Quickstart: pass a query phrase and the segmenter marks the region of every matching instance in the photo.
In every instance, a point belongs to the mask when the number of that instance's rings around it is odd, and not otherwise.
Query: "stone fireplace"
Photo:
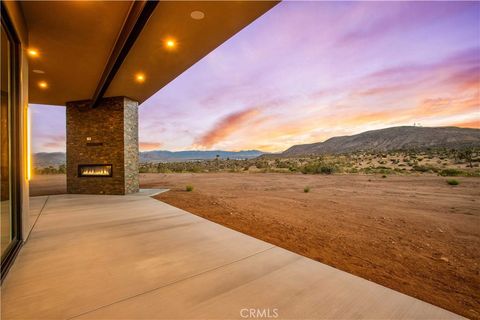
[[[137,192],[139,188],[138,175],[138,103],[126,97],[104,98],[96,108],[92,108],[89,101],[78,101],[66,103],[67,143],[67,193],[87,194],[127,194]]]

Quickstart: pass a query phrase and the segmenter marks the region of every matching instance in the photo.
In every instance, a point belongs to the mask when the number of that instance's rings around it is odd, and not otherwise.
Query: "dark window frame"
[[[21,140],[22,106],[20,105],[21,97],[20,69],[21,49],[21,41],[10,18],[3,2],[1,2],[1,24],[4,29],[11,44],[10,52],[11,84],[11,102],[10,117],[11,125],[10,130],[11,156],[11,176],[10,176],[12,188],[11,196],[12,206],[12,239],[1,259],[1,283],[4,279],[13,263],[23,243],[22,224],[22,172],[21,149],[22,145]]]

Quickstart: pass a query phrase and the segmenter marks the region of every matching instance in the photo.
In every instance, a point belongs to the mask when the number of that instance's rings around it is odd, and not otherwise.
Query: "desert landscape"
[[[456,177],[459,185],[448,185],[445,177],[428,174],[382,176],[378,174],[367,175],[357,174],[309,175],[297,173],[220,173],[205,173],[140,174],[141,188],[167,188],[171,190],[155,198],[210,220],[351,273],[474,319],[480,318],[480,267],[480,179],[475,177]],[[31,195],[65,193],[65,175],[38,175],[31,182]],[[186,191],[187,186],[191,187],[192,191]]]
[[[157,195],[156,199],[228,227],[369,280],[473,319],[480,318],[480,130],[451,127],[439,128],[410,127],[406,126],[370,131],[351,136],[335,137],[320,143],[293,146],[281,153],[252,156],[256,151],[226,153],[222,151],[166,152],[161,150],[140,154],[140,188],[169,188],[168,192]],[[59,161],[56,167],[50,165],[63,154],[42,154],[42,161],[49,166],[37,167],[35,178],[31,182],[31,196],[39,195],[65,193],[65,164]]]

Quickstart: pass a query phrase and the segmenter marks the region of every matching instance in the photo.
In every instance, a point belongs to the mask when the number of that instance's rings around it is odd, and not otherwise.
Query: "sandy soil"
[[[200,216],[351,273],[471,318],[480,320],[480,178],[455,178],[461,182],[459,186],[448,186],[444,177],[428,176],[394,176],[332,175],[211,173],[201,174],[141,174],[141,187],[159,187],[172,189],[156,198]],[[32,194],[57,193],[64,192],[64,176],[44,176],[32,181]],[[193,192],[185,192],[185,185],[195,186]],[[309,194],[302,191],[306,185],[310,187]]]
[[[30,196],[38,196],[47,195],[62,194],[66,193],[66,175],[59,174],[57,175],[34,175],[30,181]]]

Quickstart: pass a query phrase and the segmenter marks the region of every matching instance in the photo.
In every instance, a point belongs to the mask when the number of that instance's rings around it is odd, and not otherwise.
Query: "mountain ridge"
[[[151,151],[143,151],[139,153],[140,162],[164,162],[187,161],[204,160],[215,159],[218,155],[220,159],[230,158],[231,159],[249,159],[254,158],[267,153],[257,150],[226,151],[220,150],[211,150],[207,151],[197,150],[175,151],[161,150],[153,150]],[[66,152],[40,152],[33,154],[33,162],[35,167],[43,167],[64,165],[66,162]]]
[[[407,126],[399,126],[367,131],[354,135],[333,137],[321,142],[307,144],[295,145],[277,155],[284,156],[315,155],[330,154],[336,154],[360,151],[389,151],[405,149],[421,149],[441,147],[450,148],[480,147],[480,129],[469,128],[449,127],[429,127]]]
[[[321,142],[295,145],[280,153],[267,153],[257,150],[230,151],[216,150],[203,151],[199,150],[174,151],[162,150],[144,151],[140,152],[140,163],[151,162],[177,162],[214,159],[218,156],[222,159],[252,159],[260,156],[273,157],[286,157],[310,155],[335,154],[363,151],[390,151],[406,149],[421,149],[442,147],[446,148],[459,149],[469,147],[480,147],[480,129],[452,127],[433,127],[399,126],[367,131],[354,135],[333,137]],[[55,152],[51,153],[41,152],[33,155],[33,162],[35,167],[45,167],[66,164],[65,152]]]
[[[165,150],[154,150],[152,151],[146,151],[140,152],[140,162],[146,162],[148,161],[153,162],[157,161],[182,160],[186,161],[199,160],[204,160],[215,159],[217,155],[221,158],[240,159],[248,159],[257,157],[266,153],[258,150],[225,151],[221,150],[210,150],[206,151],[200,150],[171,151]]]

